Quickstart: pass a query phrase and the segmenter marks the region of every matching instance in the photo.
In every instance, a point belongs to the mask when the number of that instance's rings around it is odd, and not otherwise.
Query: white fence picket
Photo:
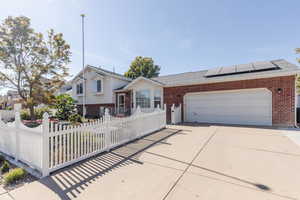
[[[51,172],[104,151],[108,151],[113,148],[135,139],[139,138],[145,135],[158,130],[166,126],[166,111],[156,108],[153,112],[143,113],[138,107],[132,116],[121,118],[111,117],[106,109],[104,117],[95,121],[75,126],[71,125],[60,125],[49,121],[49,116],[45,113],[43,121],[43,125],[36,128],[29,128],[23,125],[20,120],[20,114],[17,110],[15,113],[16,122],[5,124],[1,119],[1,111],[0,114],[0,151],[25,163],[41,172],[43,176],[47,176]]]

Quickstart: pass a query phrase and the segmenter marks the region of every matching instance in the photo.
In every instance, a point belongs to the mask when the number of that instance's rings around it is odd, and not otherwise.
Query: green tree
[[[66,94],[61,94],[55,98],[55,101],[54,108],[57,109],[56,116],[58,118],[61,120],[68,120],[70,116],[76,114],[76,108],[75,101],[70,95]]]
[[[51,28],[45,38],[42,33],[35,32],[33,28],[30,25],[30,19],[21,15],[20,17],[7,17],[0,26],[0,79],[2,87],[11,88],[17,91],[20,96],[27,107],[29,107],[31,119],[34,119],[34,107],[39,104],[43,103],[47,104],[54,100],[54,93],[63,83],[64,78],[69,75],[67,65],[70,61],[71,52],[70,51],[70,47],[63,38],[61,33],[55,33]]]
[[[131,64],[129,70],[124,74],[126,77],[134,79],[140,76],[142,76],[148,78],[156,77],[159,75],[160,71],[160,67],[157,65],[155,65],[153,59],[149,57],[145,57],[139,56],[135,58],[135,59]]]
[[[296,85],[297,89],[297,93],[300,94],[300,76],[297,76]],[[296,48],[296,50],[295,50],[297,54],[300,54],[300,48]],[[300,64],[300,58],[299,58],[297,60]]]

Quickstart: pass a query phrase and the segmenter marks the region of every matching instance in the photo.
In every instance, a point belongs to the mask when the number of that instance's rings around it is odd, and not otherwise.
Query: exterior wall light
[[[280,94],[282,93],[283,89],[281,88],[277,88],[277,93]]]

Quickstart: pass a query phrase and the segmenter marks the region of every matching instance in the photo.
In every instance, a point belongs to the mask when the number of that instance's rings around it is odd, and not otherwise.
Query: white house
[[[89,116],[98,116],[100,112],[103,112],[105,108],[109,108],[112,112],[116,109],[115,105],[116,101],[116,97],[114,91],[119,88],[123,87],[133,80],[127,78],[122,75],[100,68],[89,65],[85,67],[83,74],[83,70],[76,75],[71,81],[72,87],[72,96],[76,101],[78,105],[80,112],[82,112],[82,105],[84,104],[86,109],[85,113]]]
[[[294,126],[296,122],[296,110],[297,104],[295,83],[297,76],[300,71],[299,67],[282,59],[277,60],[263,61],[241,64],[225,67],[219,67],[208,70],[204,70],[156,77],[151,79],[142,77],[132,80],[127,78],[122,75],[99,68],[88,66],[85,69],[85,84],[83,84],[82,71],[72,81],[73,86],[72,95],[78,102],[78,105],[86,104],[86,111],[88,115],[97,116],[105,107],[109,107],[117,113],[131,113],[139,105],[143,111],[151,110],[158,106],[167,105],[167,121],[170,123],[171,107],[174,103],[178,107],[181,103],[181,119],[186,122],[237,124],[279,126]]]

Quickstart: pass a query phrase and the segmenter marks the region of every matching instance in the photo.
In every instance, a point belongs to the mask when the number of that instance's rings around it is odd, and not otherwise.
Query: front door
[[[118,114],[122,114],[125,113],[125,94],[118,94],[118,108],[117,112]]]

